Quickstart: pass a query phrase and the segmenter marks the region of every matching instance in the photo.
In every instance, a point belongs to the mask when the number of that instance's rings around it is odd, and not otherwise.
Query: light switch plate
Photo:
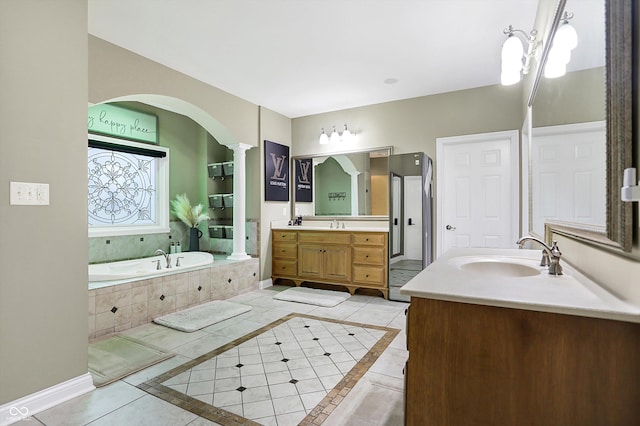
[[[10,205],[49,205],[49,184],[43,183],[11,182],[10,183]]]

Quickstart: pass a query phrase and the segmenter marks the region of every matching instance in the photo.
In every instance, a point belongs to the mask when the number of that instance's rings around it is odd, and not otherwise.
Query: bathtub
[[[211,265],[214,259],[212,254],[204,252],[182,252],[184,253],[171,254],[171,268],[166,268],[166,261],[163,255],[159,255],[145,258],[114,262],[97,264],[88,265],[89,289],[93,289],[126,282],[134,281],[166,275],[196,270]],[[176,266],[177,258],[180,257],[180,266]],[[157,269],[157,261],[160,261],[160,270]]]

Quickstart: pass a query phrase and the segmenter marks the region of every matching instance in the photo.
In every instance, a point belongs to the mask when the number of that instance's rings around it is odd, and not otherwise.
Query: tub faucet
[[[549,275],[563,275],[563,269],[560,263],[561,253],[555,240],[550,248],[549,246],[541,240],[537,238],[529,236],[524,236],[516,242],[521,249],[527,240],[533,241],[539,243],[543,247],[542,254],[542,258],[539,266],[548,266]]]
[[[171,258],[169,254],[160,249],[159,249],[155,251],[154,255],[160,254],[164,256],[166,261],[166,268],[171,268]]]

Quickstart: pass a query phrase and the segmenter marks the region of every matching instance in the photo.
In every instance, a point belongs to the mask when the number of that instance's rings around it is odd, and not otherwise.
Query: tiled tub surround
[[[211,266],[198,270],[135,281],[89,290],[88,305],[88,338],[92,340],[103,337],[151,322],[156,317],[214,300],[227,299],[259,288],[259,259],[255,258],[238,261],[217,258]]]
[[[180,242],[183,251],[187,251],[189,243],[189,231],[183,223],[178,221],[171,221],[170,226],[170,233],[107,237],[89,237],[88,263],[100,263],[139,258],[152,256],[157,249],[161,249],[170,252],[170,242]],[[232,250],[232,240],[216,240],[211,238],[204,224],[199,228],[204,232],[200,240],[200,250],[205,251],[211,251],[215,253],[223,253],[230,254]],[[246,253],[257,258],[259,243],[259,224],[256,220],[250,219],[246,222]]]

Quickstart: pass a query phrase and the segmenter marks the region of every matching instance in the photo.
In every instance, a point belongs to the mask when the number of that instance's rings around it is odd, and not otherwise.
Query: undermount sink
[[[530,260],[504,257],[478,256],[472,256],[470,257],[463,257],[455,259],[456,266],[460,269],[469,272],[481,274],[488,276],[503,277],[526,277],[539,275],[541,272],[541,268],[534,266]]]

